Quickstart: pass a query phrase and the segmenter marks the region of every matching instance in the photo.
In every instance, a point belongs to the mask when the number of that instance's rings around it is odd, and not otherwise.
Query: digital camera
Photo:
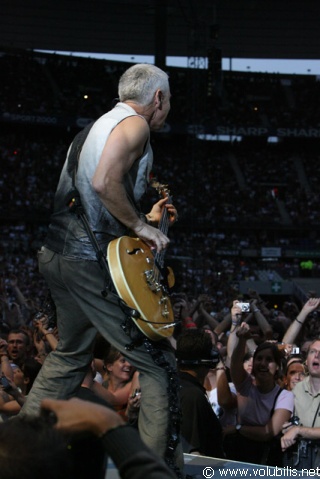
[[[250,312],[250,303],[243,302],[239,302],[241,303],[238,303],[238,305],[241,309],[242,312]]]
[[[289,420],[289,421],[292,425],[299,426],[300,424],[300,419],[299,417],[294,415],[295,416],[292,416]]]

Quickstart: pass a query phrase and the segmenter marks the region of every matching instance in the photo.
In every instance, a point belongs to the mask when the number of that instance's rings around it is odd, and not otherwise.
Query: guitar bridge
[[[144,272],[148,286],[153,291],[159,292],[161,289],[162,288],[160,283],[156,281],[155,275],[153,270],[148,270]]]

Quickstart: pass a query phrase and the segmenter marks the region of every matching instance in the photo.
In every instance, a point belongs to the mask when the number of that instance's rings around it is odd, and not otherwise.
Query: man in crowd
[[[218,352],[213,348],[210,336],[204,330],[187,330],[178,337],[176,355],[178,360],[179,374],[181,382],[181,388],[180,392],[182,415],[181,433],[184,452],[201,455],[215,457],[224,457],[222,446],[222,427],[209,402],[204,385],[204,380],[210,369],[214,368],[217,364],[219,360]]]
[[[310,345],[307,354],[306,364],[309,374],[303,381],[297,383],[293,389],[295,410],[295,414],[298,418],[299,425],[293,425],[289,423],[284,424],[283,432],[284,434],[281,439],[282,450],[284,451],[291,447],[301,438],[311,440],[320,439],[320,339],[315,339]],[[320,459],[319,448],[317,444],[310,442],[309,447],[308,454],[312,454],[312,464],[308,464],[313,468],[320,467]],[[315,448],[316,453],[313,455],[310,449]]]

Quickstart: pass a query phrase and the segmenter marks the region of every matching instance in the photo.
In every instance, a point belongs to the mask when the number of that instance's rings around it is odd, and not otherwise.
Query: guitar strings
[[[156,252],[155,257],[155,262],[153,266],[153,276],[158,284],[160,281],[160,271],[158,267],[155,265],[159,264],[162,269],[164,265],[164,257],[165,253],[166,252],[162,251],[160,252]],[[159,230],[165,234],[166,235],[168,231],[169,225],[169,216],[168,212],[166,208],[164,208],[163,213],[159,222]]]

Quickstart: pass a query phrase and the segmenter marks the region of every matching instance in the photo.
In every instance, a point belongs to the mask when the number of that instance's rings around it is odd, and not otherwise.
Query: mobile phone
[[[12,387],[11,385],[5,376],[2,376],[0,379],[0,383],[2,386],[4,391],[8,392],[9,391],[13,388]]]
[[[137,389],[132,393],[131,398],[135,398],[137,396],[141,393],[141,389]]]

